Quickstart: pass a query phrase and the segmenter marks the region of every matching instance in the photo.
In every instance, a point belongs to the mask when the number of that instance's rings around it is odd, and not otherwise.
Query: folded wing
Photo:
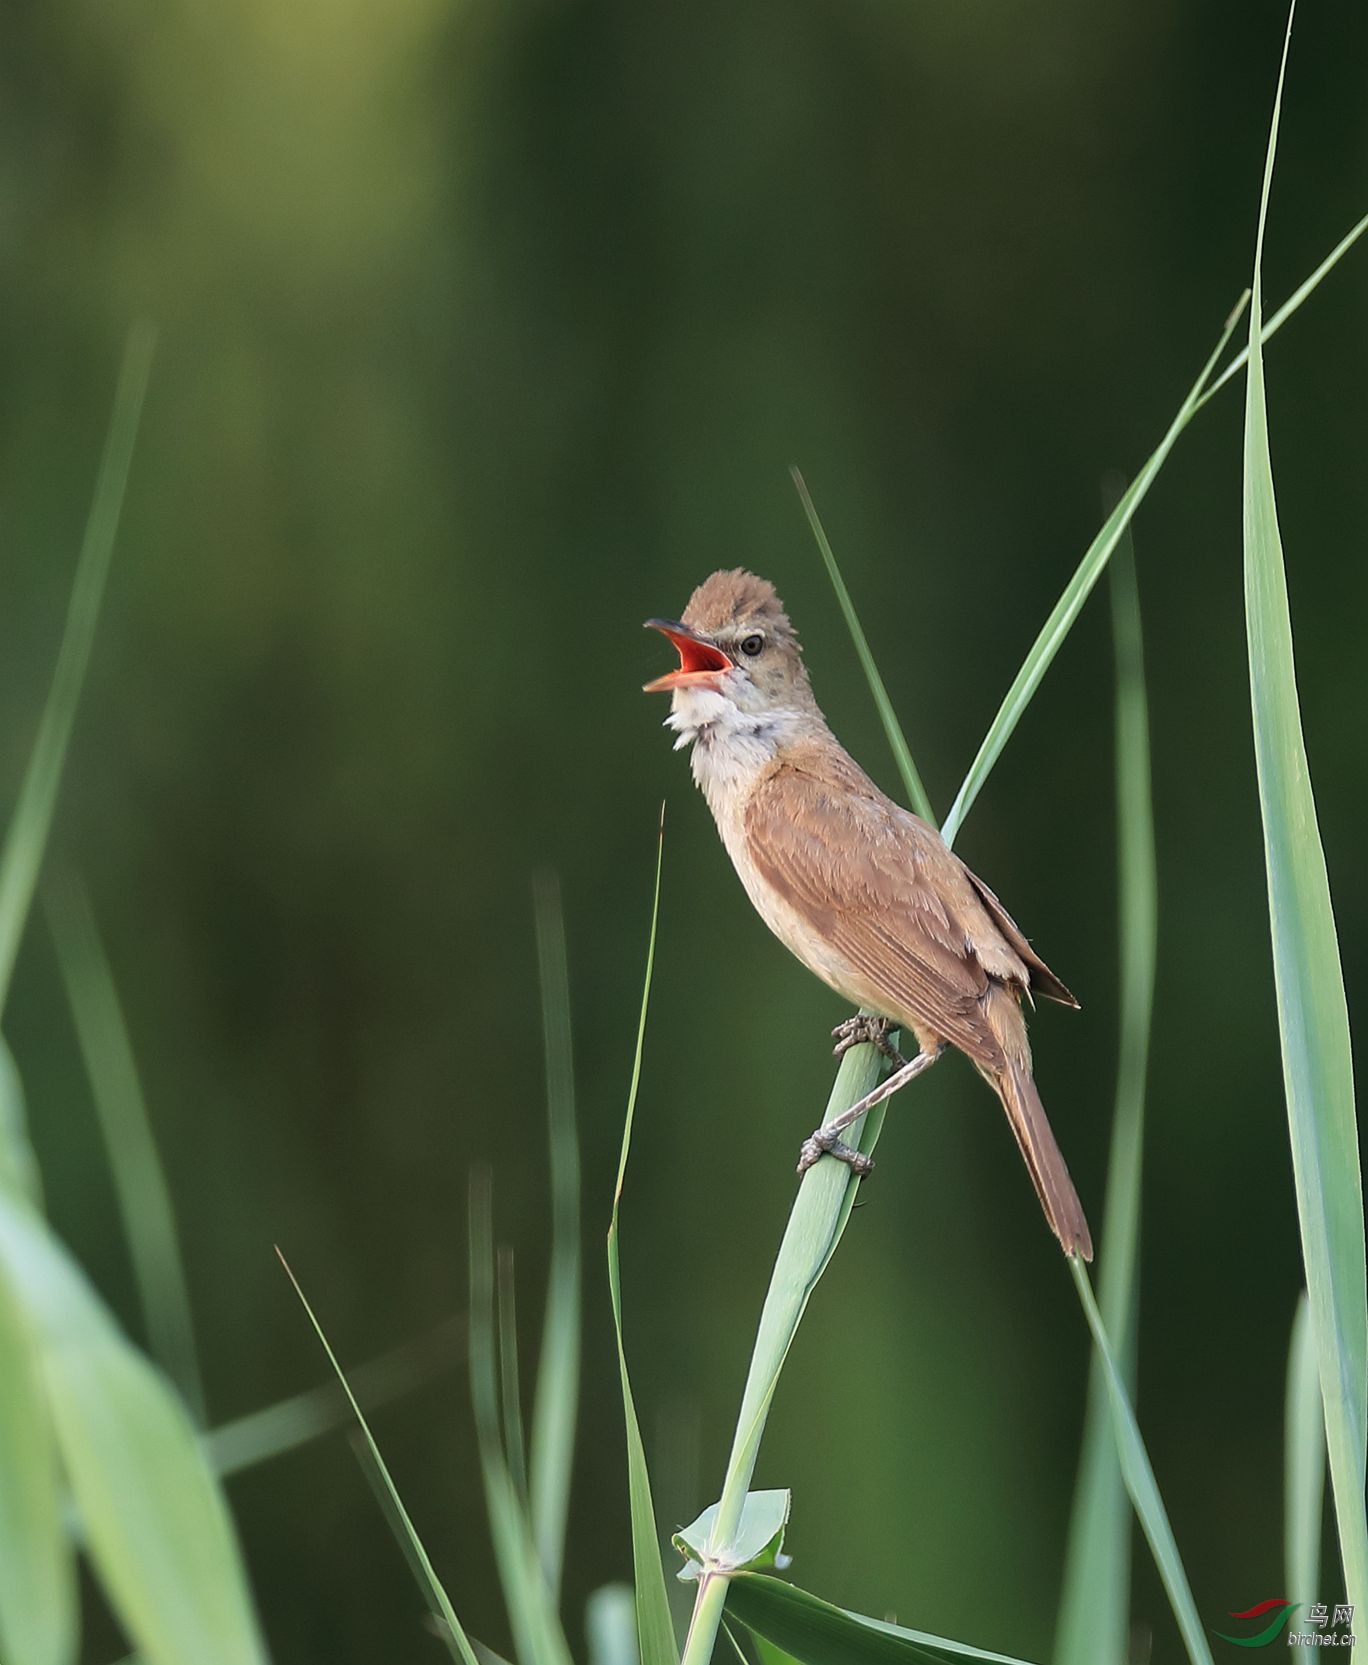
[[[885,797],[852,763],[847,774],[818,759],[814,766],[785,763],[753,794],[745,817],[749,853],[764,879],[849,964],[851,988],[874,1010],[959,1047],[984,1069],[996,1075],[1005,1064],[1000,1042],[987,1021],[983,1004],[991,980],[1025,991],[1031,981],[1027,963],[997,925],[961,863],[926,824]]]

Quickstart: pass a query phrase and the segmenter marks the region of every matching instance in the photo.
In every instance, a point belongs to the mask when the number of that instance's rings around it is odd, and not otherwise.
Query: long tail
[[[1049,1224],[1066,1254],[1079,1254],[1087,1262],[1093,1259],[1092,1240],[1083,1208],[1050,1125],[1032,1075],[1029,1045],[1019,1005],[1011,993],[1000,987],[990,991],[986,1015],[1003,1048],[1006,1063],[1001,1073],[987,1076],[1000,1097]]]
[[[1028,1067],[1010,1063],[1005,1073],[994,1081],[1049,1224],[1067,1254],[1079,1254],[1087,1262],[1093,1259],[1092,1241],[1084,1211]]]

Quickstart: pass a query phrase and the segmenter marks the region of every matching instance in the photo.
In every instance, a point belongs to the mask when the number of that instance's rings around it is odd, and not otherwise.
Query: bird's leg
[[[839,1059],[854,1046],[865,1043],[872,1044],[880,1054],[890,1061],[896,1069],[901,1069],[907,1061],[889,1037],[896,1027],[890,1020],[862,1013],[858,1013],[836,1026],[831,1032],[836,1044],[832,1054]]]
[[[816,1130],[803,1144],[797,1171],[801,1174],[816,1163],[823,1154],[829,1154],[846,1163],[860,1176],[867,1174],[873,1166],[873,1159],[841,1141],[840,1135],[868,1111],[889,1098],[935,1062],[943,1049],[943,1045],[930,1052],[921,1052],[913,1059],[904,1063],[877,1086],[844,1112]]]

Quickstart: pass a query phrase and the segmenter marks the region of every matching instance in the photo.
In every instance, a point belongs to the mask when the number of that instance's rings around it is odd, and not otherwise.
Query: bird
[[[646,692],[670,691],[675,749],[691,747],[691,769],[748,898],[771,931],[807,968],[861,1012],[835,1029],[838,1053],[869,1040],[896,1063],[895,1072],[847,1113],[817,1130],[801,1148],[800,1174],[828,1155],[865,1174],[872,1161],[838,1137],[860,1114],[931,1066],[948,1045],[967,1055],[1002,1103],[1047,1221],[1066,1254],[1092,1260],[1092,1241],[1084,1211],[1036,1087],[1023,1007],[1037,995],[1075,1009],[1079,1003],[1039,956],[992,890],[947,846],[935,827],[886,795],[837,741],[815,697],[797,634],[771,582],[743,568],[715,571],[695,589],[680,619],[647,619],[678,650],[679,667],[643,685]],[[909,1063],[889,1039],[894,1029],[913,1035],[920,1051]]]

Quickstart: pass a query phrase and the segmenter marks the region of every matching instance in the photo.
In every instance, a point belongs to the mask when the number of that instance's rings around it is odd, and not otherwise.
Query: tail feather
[[[1094,1255],[1091,1236],[1083,1208],[1050,1125],[1028,1065],[1009,1061],[1004,1071],[993,1083],[1000,1097],[1049,1224],[1067,1254],[1077,1254],[1090,1263]]]

